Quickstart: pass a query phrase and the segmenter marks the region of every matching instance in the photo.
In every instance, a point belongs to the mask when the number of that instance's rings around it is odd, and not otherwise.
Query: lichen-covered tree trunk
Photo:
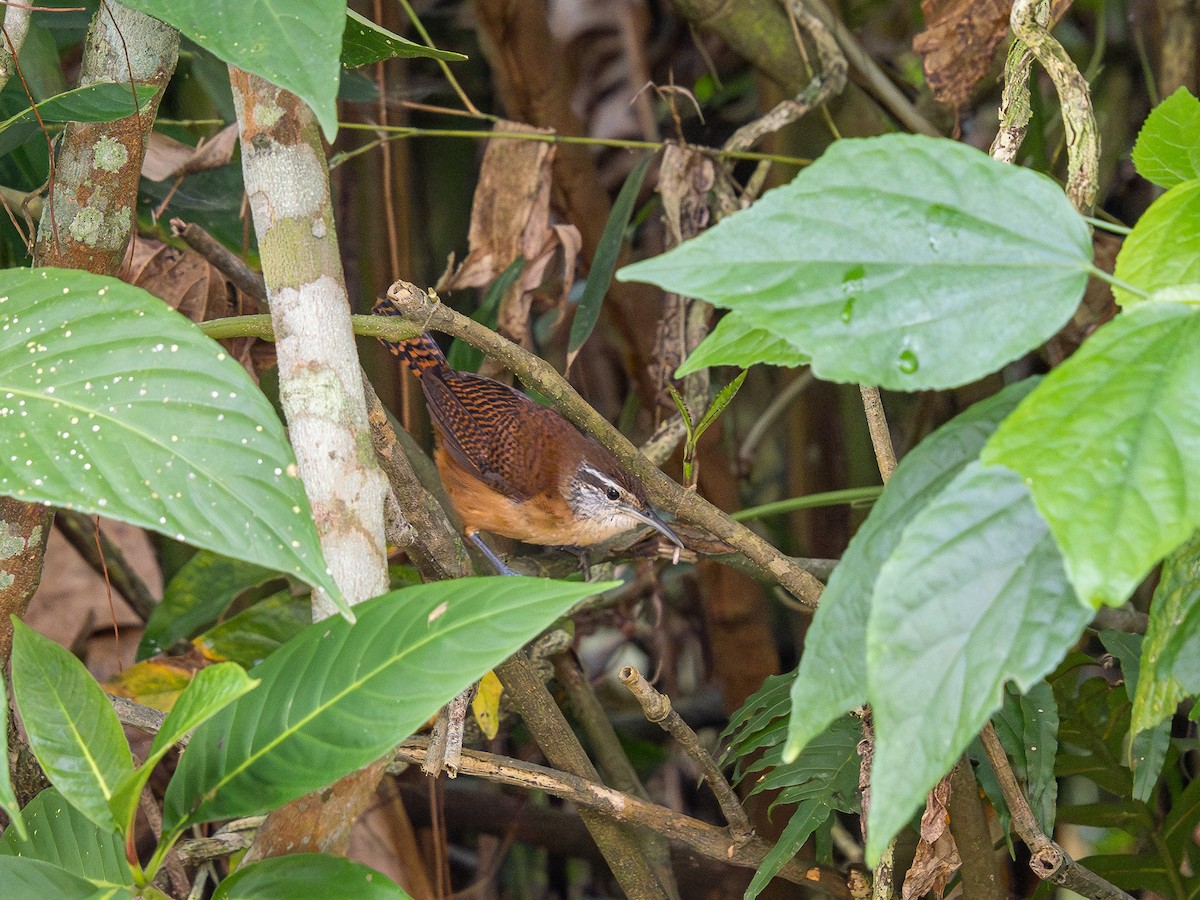
[[[240,131],[244,178],[260,250],[276,341],[281,401],[299,466],[333,578],[352,604],[378,595],[388,588],[382,512],[387,484],[374,456],[330,198],[327,162],[312,111],[297,97],[254,75],[232,67],[231,78]],[[331,789],[290,803],[268,817],[251,852],[254,858],[304,850],[345,853],[352,824],[371,799],[383,769],[379,763],[338,782]],[[328,597],[314,593],[314,618],[328,617],[337,611]]]
[[[178,57],[179,33],[156,19],[108,1],[97,12],[86,38],[80,87],[100,82],[127,82],[158,87],[158,92],[141,113],[108,123],[71,123],[65,129],[54,172],[50,199],[43,211],[35,255],[38,264],[84,269],[99,274],[117,274],[135,227],[137,189],[146,146],[163,90],[172,77]]]

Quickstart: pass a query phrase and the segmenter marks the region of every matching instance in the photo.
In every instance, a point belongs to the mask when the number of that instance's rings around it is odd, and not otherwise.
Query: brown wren
[[[404,342],[380,341],[418,377],[436,435],[435,461],[451,502],[461,521],[466,536],[503,574],[515,574],[479,537],[480,530],[538,545],[586,548],[646,524],[682,547],[681,541],[652,509],[641,486],[607,449],[580,433],[555,410],[541,406],[522,393],[489,377],[454,370],[432,337],[427,333]],[[376,314],[397,314],[389,301],[381,299],[372,311]]]

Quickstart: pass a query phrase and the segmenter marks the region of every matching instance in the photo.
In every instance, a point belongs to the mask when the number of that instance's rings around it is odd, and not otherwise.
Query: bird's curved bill
[[[630,516],[639,520],[652,527],[662,534],[679,547],[685,549],[683,543],[667,524],[652,510],[643,511],[627,506],[624,511]]]

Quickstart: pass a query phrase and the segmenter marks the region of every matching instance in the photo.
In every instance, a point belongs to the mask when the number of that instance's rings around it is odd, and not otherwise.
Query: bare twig
[[[126,600],[131,608],[143,622],[147,621],[158,603],[145,583],[128,562],[121,550],[101,530],[98,535],[94,520],[91,516],[68,510],[58,510],[54,522],[60,532],[94,571],[101,575],[106,568],[108,581]]]
[[[461,773],[483,778],[496,783],[543,791],[553,796],[568,800],[579,807],[632,826],[647,827],[687,846],[700,855],[736,866],[754,869],[760,865],[771,846],[756,837],[741,845],[734,843],[726,830],[607,787],[593,780],[517,760],[468,749],[463,754]],[[848,898],[850,894],[842,877],[832,870],[791,860],[780,870],[778,878],[819,889],[836,898]],[[410,740],[397,749],[396,760],[419,765],[427,753],[425,740]]]
[[[711,756],[700,743],[698,736],[672,708],[670,699],[650,685],[636,668],[624,665],[619,674],[620,680],[639,702],[648,721],[657,724],[675,739],[695,763],[715,796],[729,825],[730,834],[738,844],[748,841],[753,835],[753,827],[735,792]]]
[[[1013,826],[1031,853],[1030,867],[1040,879],[1060,886],[1093,900],[1132,900],[1131,896],[1076,862],[1057,844],[1042,831],[1014,774],[1003,746],[990,721],[981,731],[981,738],[985,751],[999,782],[1000,789],[1012,815]]]
[[[872,443],[881,477],[885,485],[890,478],[896,466],[896,458],[881,400],[878,387],[862,385],[860,390]]]
[[[181,238],[187,245],[200,254],[230,279],[237,288],[264,308],[267,300],[267,292],[265,280],[262,274],[250,268],[246,263],[213,237],[202,227],[177,218],[170,221],[173,234]]]
[[[473,684],[458,694],[440,710],[431,734],[428,756],[420,767],[425,775],[435,777],[444,772],[451,778],[456,778],[460,768],[466,713],[477,686]]]

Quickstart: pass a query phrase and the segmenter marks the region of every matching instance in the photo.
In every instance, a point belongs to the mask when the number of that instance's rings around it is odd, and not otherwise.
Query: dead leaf
[[[192,147],[158,132],[151,133],[147,146],[141,174],[148,179],[156,182],[221,167],[229,163],[238,137],[237,124],[233,123],[208,140],[202,138],[198,146]]]
[[[257,305],[231,283],[225,275],[200,254],[188,247],[174,247],[156,239],[138,236],[119,276],[124,281],[147,290],[195,322],[259,311]],[[274,347],[273,343],[251,338],[239,338],[223,342],[232,357],[238,360],[252,377],[257,378],[257,373],[274,365]]]
[[[927,81],[935,98],[958,112],[965,107],[975,86],[991,67],[996,48],[1008,31],[1012,0],[921,0],[926,29],[914,36],[913,50],[924,57],[924,69]]]
[[[437,284],[438,292],[467,287],[485,287],[519,256],[527,260],[520,279],[501,300],[497,331],[526,348],[532,348],[530,317],[534,290],[544,281],[548,267],[558,252],[562,252],[562,291],[558,302],[563,303],[574,277],[575,263],[582,240],[573,225],[550,225],[551,168],[555,148],[546,142],[517,139],[494,138],[488,142],[473,200],[468,256],[456,270]],[[495,125],[496,131],[544,134],[549,131],[503,120]]]
[[[948,804],[951,792],[949,774],[933,788],[928,797],[920,828],[920,836],[913,863],[905,877],[902,892],[903,900],[912,900],[932,891],[941,899],[946,885],[961,865],[961,860],[954,840],[949,830]]]

